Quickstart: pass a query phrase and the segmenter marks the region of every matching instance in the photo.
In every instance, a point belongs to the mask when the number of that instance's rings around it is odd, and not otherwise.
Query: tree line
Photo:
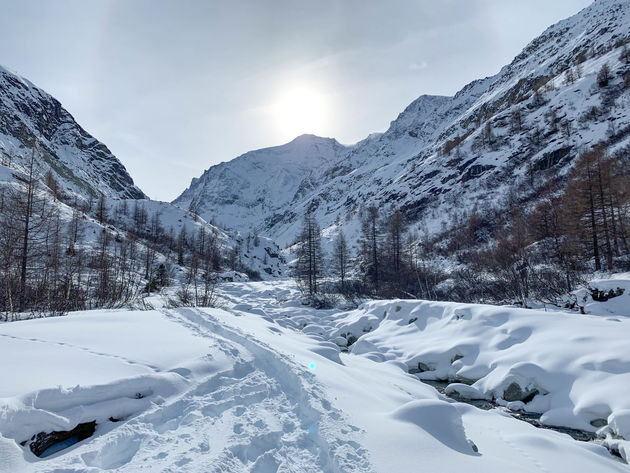
[[[227,250],[210,227],[201,225],[192,233],[184,224],[179,231],[164,228],[159,211],[150,213],[141,201],[122,200],[110,205],[103,194],[96,199],[80,200],[64,193],[51,171],[43,174],[37,165],[37,148],[34,144],[25,170],[13,174],[14,179],[0,188],[0,315],[4,320],[15,320],[18,316],[57,315],[74,310],[125,306],[141,300],[141,296],[169,286],[178,268],[181,272],[181,288],[173,294],[172,304],[181,305],[210,305],[214,303],[218,272],[229,265]]]
[[[402,213],[398,210],[387,216],[381,215],[377,207],[371,206],[364,210],[360,236],[353,247],[359,248],[354,253],[342,229],[332,241],[332,250],[330,256],[324,253],[321,243],[321,230],[313,214],[309,212],[304,216],[303,226],[295,245],[297,257],[294,272],[297,283],[310,297],[330,291],[349,296],[372,294],[384,297],[414,297],[421,292],[418,288],[418,276],[419,262],[416,254],[417,246],[415,234],[408,231],[408,226]]]

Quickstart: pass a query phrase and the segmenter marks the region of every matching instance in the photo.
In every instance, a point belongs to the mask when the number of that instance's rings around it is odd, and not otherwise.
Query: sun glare
[[[306,87],[295,87],[286,91],[275,103],[273,111],[278,128],[283,137],[289,139],[305,133],[320,134],[324,134],[328,118],[325,96],[314,88]]]

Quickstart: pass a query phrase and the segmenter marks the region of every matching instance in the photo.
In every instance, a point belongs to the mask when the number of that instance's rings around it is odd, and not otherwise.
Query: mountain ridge
[[[105,145],[82,128],[58,100],[28,80],[4,67],[0,66],[0,151],[5,165],[20,170],[24,168],[30,158],[33,141],[37,141],[36,161],[42,172],[51,171],[60,182],[64,190],[85,199],[97,198],[101,193],[108,197],[141,199],[147,196],[138,188],[124,166]]]
[[[593,4],[571,17],[554,24],[524,47],[521,53],[495,75],[472,81],[451,97],[422,95],[405,108],[383,133],[348,147],[346,154],[326,169],[318,168],[304,177],[304,188],[310,192],[281,206],[268,205],[265,212],[251,216],[250,221],[234,222],[243,229],[254,229],[277,240],[280,245],[290,245],[300,228],[300,215],[308,210],[313,211],[324,229],[324,235],[332,235],[341,222],[356,233],[358,216],[365,205],[374,205],[386,211],[401,208],[409,221],[432,232],[438,231],[450,214],[488,205],[521,184],[529,169],[538,167],[550,155],[562,155],[552,166],[536,171],[538,180],[560,179],[568,172],[580,149],[593,144],[593,137],[606,137],[608,124],[612,120],[618,130],[630,127],[630,108],[627,89],[623,89],[623,78],[629,67],[618,59],[622,47],[630,37],[630,6],[624,0],[596,0]],[[188,198],[205,202],[201,215],[208,219],[211,215],[220,220],[224,211],[222,204],[202,192],[193,198],[188,188]],[[611,67],[611,87],[597,87],[596,75],[605,62]],[[594,106],[602,110],[601,115],[590,121],[583,119]],[[511,121],[516,114],[521,114],[522,127],[518,130],[512,128]],[[569,136],[563,137],[563,126],[568,123]],[[214,170],[210,168],[204,174],[209,181]],[[622,147],[628,141],[623,139],[614,144]],[[569,83],[567,70],[576,77]],[[612,107],[602,105],[612,100]]]
[[[217,164],[206,171],[198,178],[192,179],[190,187],[172,203],[193,210],[201,215],[211,215],[204,199],[197,198],[197,194],[201,192],[206,196],[211,195],[213,202],[219,202],[234,212],[225,212],[218,222],[245,232],[244,217],[253,216],[262,211],[268,211],[293,201],[309,189],[308,175],[328,164],[338,161],[348,148],[332,138],[324,138],[306,134],[302,135],[283,145],[251,151],[240,156],[231,161]],[[265,167],[267,172],[262,183],[260,178],[251,180],[247,177],[256,173]],[[279,184],[284,188],[279,191],[273,187]],[[244,205],[233,205],[240,202]]]

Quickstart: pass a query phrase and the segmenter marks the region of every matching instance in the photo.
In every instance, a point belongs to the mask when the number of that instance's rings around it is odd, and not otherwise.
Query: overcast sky
[[[152,199],[173,200],[208,166],[233,158],[249,150],[281,144],[304,132],[337,138],[341,143],[353,143],[376,131],[385,131],[390,123],[415,97],[424,94],[452,95],[469,81],[494,74],[546,27],[588,5],[591,0],[251,0],[247,1],[155,0],[0,0],[0,64],[21,74],[57,98],[86,130],[105,143],[127,168],[135,181]]]

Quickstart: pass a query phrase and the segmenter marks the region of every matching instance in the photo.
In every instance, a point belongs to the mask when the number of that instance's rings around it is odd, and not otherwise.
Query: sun
[[[290,139],[296,136],[307,133],[316,134],[324,134],[327,127],[328,115],[328,108],[325,94],[312,87],[304,86],[297,86],[284,91],[277,100],[273,108],[273,112],[278,130],[285,139]]]

